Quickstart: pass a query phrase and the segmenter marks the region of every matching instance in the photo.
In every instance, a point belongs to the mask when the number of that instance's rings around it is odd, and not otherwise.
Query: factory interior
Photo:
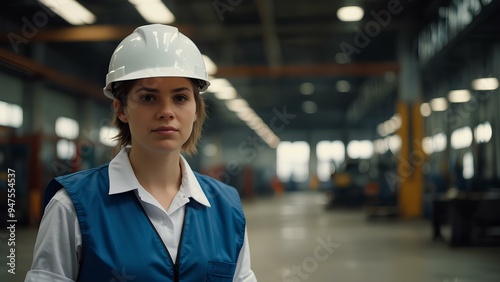
[[[500,282],[500,0],[170,0],[1,0],[0,9],[0,282],[23,282],[32,265],[38,229],[45,210],[45,188],[56,177],[93,168],[111,161],[118,131],[112,122],[114,102],[103,94],[112,56],[119,43],[140,26],[158,23],[173,26],[193,41],[203,56],[210,86],[201,95],[208,109],[196,155],[183,155],[193,170],[236,188],[246,219],[252,271],[259,282],[313,281],[368,282]],[[117,276],[108,281],[135,280]]]

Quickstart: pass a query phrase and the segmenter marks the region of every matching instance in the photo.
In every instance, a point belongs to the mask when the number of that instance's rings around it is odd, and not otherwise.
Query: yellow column
[[[420,114],[419,109],[420,103],[406,103],[400,100],[397,104],[396,109],[397,113],[401,116],[402,124],[397,133],[401,138],[402,142],[401,149],[397,161],[397,173],[399,178],[398,197],[398,204],[401,216],[405,218],[416,218],[422,216],[423,192],[424,182],[422,168],[425,158],[422,148],[421,143],[423,136],[423,120]]]

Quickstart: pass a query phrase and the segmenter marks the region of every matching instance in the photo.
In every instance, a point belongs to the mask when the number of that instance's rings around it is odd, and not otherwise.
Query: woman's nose
[[[172,108],[173,106],[172,104],[167,102],[164,102],[160,104],[160,108],[159,108],[157,116],[158,119],[173,119],[174,117],[174,113]]]

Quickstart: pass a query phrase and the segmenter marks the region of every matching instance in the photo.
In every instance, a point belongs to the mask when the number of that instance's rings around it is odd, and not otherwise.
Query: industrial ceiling
[[[399,59],[401,48],[410,48],[413,53],[417,47],[415,38],[428,24],[442,17],[442,7],[448,6],[453,1],[370,0],[348,1],[314,0],[309,1],[293,0],[164,0],[163,2],[175,16],[174,25],[195,42],[201,51],[218,66],[215,78],[226,78],[249,105],[267,124],[278,111],[295,115],[294,122],[288,125],[287,130],[328,130],[354,128],[375,130],[377,124],[391,117],[394,113],[399,71],[401,67]],[[0,24],[2,56],[2,69],[15,69],[14,65],[26,58],[42,66],[79,79],[88,96],[103,86],[110,56],[119,41],[136,27],[147,23],[130,2],[125,0],[78,0],[81,4],[95,15],[95,23],[79,26],[71,25],[35,0],[3,0],[0,4]],[[245,125],[210,92],[204,95],[210,106],[211,123],[214,128],[225,128]],[[341,22],[336,15],[337,9],[347,5],[360,5],[364,10],[363,20],[356,22]],[[483,19],[474,34],[485,37],[498,36],[497,20],[492,16]],[[362,103],[361,99],[372,86],[380,91],[369,105],[355,111],[353,105]],[[456,57],[468,50],[455,49],[446,51]],[[449,60],[442,59],[435,64],[446,69]],[[5,36],[14,33],[24,38],[13,42],[11,38]],[[57,56],[43,50],[52,50]],[[94,93],[97,100],[101,93]],[[25,65],[37,68],[25,61]],[[67,62],[61,63],[61,57]]]

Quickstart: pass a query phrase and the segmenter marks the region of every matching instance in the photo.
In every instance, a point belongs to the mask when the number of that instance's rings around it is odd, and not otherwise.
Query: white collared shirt
[[[79,224],[72,201],[65,189],[60,189],[47,205],[39,229],[34,250],[34,257],[31,270],[27,274],[25,281],[75,281],[78,275],[79,263],[81,253],[82,241]],[[210,208],[210,203],[206,197],[187,161],[181,156],[181,163],[182,178],[180,188],[169,207],[166,211],[153,196],[140,185],[132,169],[128,156],[128,149],[124,148],[109,164],[110,195],[127,192],[133,190],[168,250],[173,261],[176,261],[178,247],[180,239],[185,212],[185,205],[192,199]],[[233,281],[257,281],[251,269],[249,245],[246,228],[244,242],[240,252]]]

